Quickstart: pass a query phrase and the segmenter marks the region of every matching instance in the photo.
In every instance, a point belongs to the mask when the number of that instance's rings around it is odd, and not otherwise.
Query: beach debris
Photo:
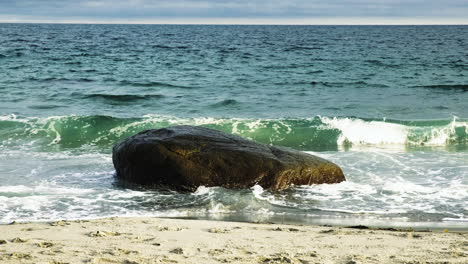
[[[11,257],[9,258],[22,259],[30,259],[33,257],[29,254],[17,252],[14,252],[9,255]]]
[[[302,261],[290,256],[291,255],[283,253],[279,253],[268,257],[262,257],[259,259],[259,263],[266,264],[302,264]]]
[[[213,258],[217,261],[223,263],[246,263],[246,262],[242,257],[236,256],[227,256],[229,257],[223,256],[225,257],[217,258]]]
[[[65,226],[70,225],[70,223],[64,220],[60,220],[55,222],[50,223],[51,226]]]
[[[0,246],[1,244],[5,244],[8,242],[6,240],[0,239]]]
[[[98,229],[98,231],[89,233],[88,235],[91,237],[98,237],[115,236],[119,236],[122,234],[118,232],[99,231]]]
[[[81,224],[85,224],[91,222],[88,220],[74,220],[76,221],[72,221],[70,222]]]
[[[227,254],[231,254],[232,252],[226,249],[212,249],[208,251],[208,254],[211,255],[218,255]]]
[[[422,235],[412,232],[409,232],[407,235],[408,238],[422,238]]]
[[[295,254],[295,257],[318,257],[317,252],[315,251],[311,251],[313,252],[303,252]]]
[[[101,264],[102,263],[122,263],[121,261],[115,260],[114,259],[98,257],[99,258],[96,258],[92,259],[91,263]]]
[[[122,234],[118,232],[113,232],[101,231],[103,233],[108,236],[119,236]]]
[[[11,240],[9,240],[13,243],[22,243],[27,242],[27,240],[19,238],[20,237],[17,237],[15,238]]]
[[[345,228],[360,229],[369,229],[369,227],[367,226],[361,225],[358,225],[354,226],[349,226]]]
[[[252,224],[259,224],[270,225],[277,224],[274,222],[270,221],[256,220],[258,221],[253,221]]]
[[[170,259],[166,257],[163,258],[158,260],[158,262],[167,263],[178,263],[178,261],[171,259]]]
[[[320,233],[332,233],[336,231],[333,229],[329,229],[327,230],[322,230],[318,232]]]
[[[53,246],[54,244],[50,242],[39,242],[41,243],[36,243],[37,246],[41,248],[49,248]]]
[[[179,248],[176,248],[168,252],[175,254],[183,254],[184,252],[182,248],[178,247]]]
[[[92,232],[88,234],[90,237],[102,237],[106,236],[105,234],[99,231],[95,231],[97,232]]]
[[[391,231],[394,232],[403,231],[401,229],[391,228],[379,228],[375,230]]]
[[[451,254],[451,256],[458,258],[459,257],[464,257],[468,256],[468,254],[465,253],[460,251],[452,251]]]
[[[130,250],[119,248],[116,249],[116,250],[121,253],[126,255],[133,254],[138,254],[139,252],[134,250]]]
[[[186,228],[180,227],[176,227],[162,226],[158,226],[156,227],[158,231],[181,231],[185,229],[188,229]]]
[[[70,264],[70,262],[64,262],[53,260],[48,263],[50,264]]]
[[[44,255],[55,256],[56,254],[56,253],[50,250],[44,250],[37,252],[42,255]]]
[[[295,232],[299,232],[300,230],[301,229],[293,228],[285,228],[278,227],[270,229],[273,231],[284,231]]]
[[[140,263],[135,261],[129,260],[124,260],[123,264],[140,264]]]
[[[212,228],[208,229],[208,232],[211,233],[230,233],[231,230],[229,229],[223,228],[225,229],[219,228]]]

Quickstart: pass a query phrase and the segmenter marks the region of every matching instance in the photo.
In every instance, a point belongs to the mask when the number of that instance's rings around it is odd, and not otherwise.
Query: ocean
[[[284,222],[310,224],[394,226],[399,227],[468,229],[468,26],[255,26],[0,24],[0,224],[15,221],[48,221],[62,219],[83,219],[113,216],[151,216],[262,222]],[[195,193],[182,193],[161,189],[149,189],[139,186],[127,186],[115,181],[111,156],[114,143],[143,130],[183,124],[203,126],[242,136],[263,143],[290,147],[328,159],[341,166],[347,179],[344,183],[292,187],[283,191],[267,191],[258,186],[242,190],[200,187]]]

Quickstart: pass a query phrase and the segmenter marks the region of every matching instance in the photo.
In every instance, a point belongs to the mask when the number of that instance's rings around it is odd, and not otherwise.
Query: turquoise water
[[[213,26],[0,24],[0,222],[101,217],[115,215],[145,215],[255,221],[286,221],[308,223],[355,224],[468,228],[468,30],[468,26]],[[202,187],[194,194],[184,194],[163,190],[149,190],[134,186],[123,186],[113,180],[111,148],[118,141],[142,130],[179,124],[200,125],[243,136],[263,143],[287,146],[330,159],[342,167],[349,181],[334,185],[296,186],[282,192],[269,192],[257,187],[247,190],[230,190]]]

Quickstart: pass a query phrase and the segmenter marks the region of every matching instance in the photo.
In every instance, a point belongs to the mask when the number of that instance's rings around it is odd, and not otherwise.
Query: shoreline
[[[16,223],[8,225],[0,225],[0,262],[11,263],[172,263],[366,263],[396,263],[421,262],[468,263],[468,232],[415,231],[392,228],[382,229],[359,226],[354,228],[334,226],[324,226],[266,223],[254,223],[146,217],[112,217],[103,219],[43,222]]]
[[[269,217],[262,220],[255,220],[242,215],[233,215],[229,214],[213,217],[193,215],[194,216],[172,216],[150,215],[112,215],[96,217],[68,218],[61,218],[46,220],[16,220],[9,222],[0,222],[0,226],[5,226],[15,224],[21,224],[48,223],[60,221],[72,222],[87,221],[98,221],[103,219],[128,218],[150,218],[163,219],[186,220],[198,221],[221,222],[255,224],[267,224],[288,225],[299,226],[322,227],[348,228],[352,229],[358,227],[371,230],[408,230],[422,232],[444,232],[444,231],[468,233],[468,222],[464,221],[416,222],[391,219],[386,220],[382,219],[362,218],[356,217],[343,220],[343,218],[323,217],[319,217],[311,218],[307,220],[287,217],[283,218],[279,216],[275,217]]]

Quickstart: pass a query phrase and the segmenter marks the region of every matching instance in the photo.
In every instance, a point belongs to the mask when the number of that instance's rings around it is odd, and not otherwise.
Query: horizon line
[[[81,21],[61,22],[45,22],[43,21],[39,22],[27,21],[23,22],[15,21],[0,21],[0,24],[46,24],[69,25],[202,25],[225,26],[468,26],[468,22],[466,23],[397,23],[209,23],[193,23],[187,22],[183,23],[175,22],[177,23],[153,22],[85,22]]]
[[[340,25],[461,25],[468,25],[468,18],[458,18],[436,17],[431,18],[414,16],[416,17],[296,17],[273,18],[259,17],[255,18],[235,17],[188,17],[184,18],[178,17],[131,18],[126,19],[118,18],[102,18],[94,17],[90,18],[80,17],[58,17],[54,18],[50,17],[30,17],[6,16],[0,14],[0,23],[43,24],[111,24],[124,25],[128,24],[133,25],[331,25],[335,26]]]

